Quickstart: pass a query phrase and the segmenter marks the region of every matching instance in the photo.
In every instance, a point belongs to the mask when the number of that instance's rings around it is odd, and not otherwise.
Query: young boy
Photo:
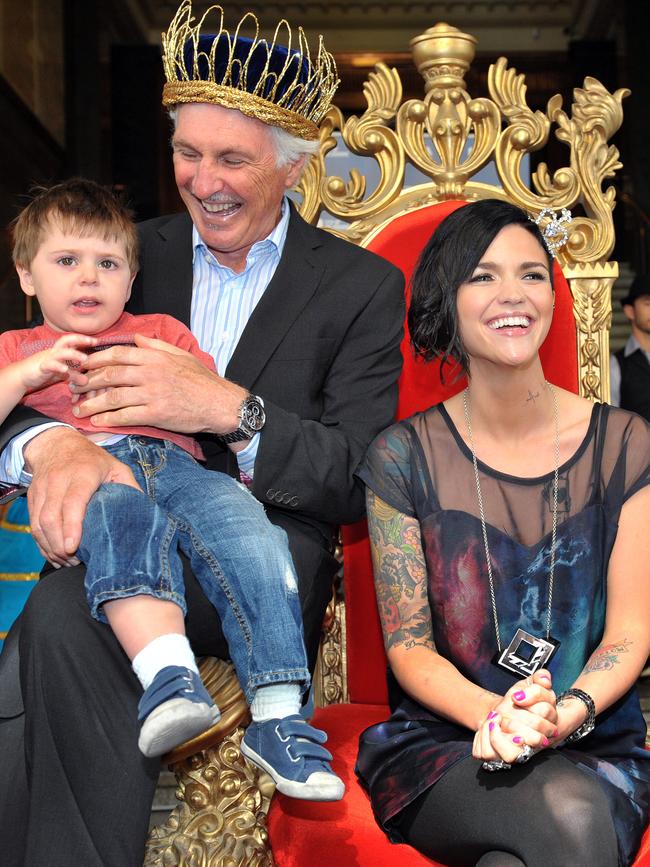
[[[192,437],[153,428],[114,428],[101,432],[87,420],[75,418],[70,383],[78,379],[88,353],[117,344],[132,344],[135,333],[168,341],[171,351],[186,350],[214,370],[214,363],[184,326],[169,316],[156,314],[135,317],[123,311],[137,270],[137,233],[128,213],[110,193],[92,182],[75,179],[40,192],[20,214],[14,226],[14,259],[23,292],[38,299],[45,323],[37,328],[7,332],[0,336],[0,420],[20,401],[81,430],[131,468],[138,486],[104,483],[89,502],[78,556],[86,565],[86,591],[92,617],[109,624],[129,658],[144,691],[139,707],[141,751],[148,756],[160,755],[215,723],[220,714],[201,681],[184,628],[185,601],[179,547],[190,560],[195,575],[220,616],[233,662],[254,717],[242,743],[242,753],[273,776],[279,790],[293,797],[318,800],[339,800],[345,787],[329,766],[331,755],[322,747],[326,734],[310,726],[299,716],[300,696],[309,684],[296,579],[285,533],[267,520],[262,506],[239,481],[200,466],[201,450]]]

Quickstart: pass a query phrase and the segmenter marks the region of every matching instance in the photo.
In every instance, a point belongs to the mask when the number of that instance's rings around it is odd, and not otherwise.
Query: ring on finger
[[[527,762],[534,755],[534,751],[530,745],[524,744],[520,752],[514,761],[518,764],[522,764]]]
[[[489,772],[493,772],[503,770],[508,770],[512,767],[511,763],[506,762],[501,760],[491,760],[482,762],[482,769]]]

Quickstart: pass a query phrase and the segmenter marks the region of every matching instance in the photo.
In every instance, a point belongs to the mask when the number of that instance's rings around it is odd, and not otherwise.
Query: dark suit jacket
[[[253,492],[266,506],[269,517],[287,531],[300,580],[303,611],[322,608],[323,587],[337,567],[330,553],[337,524],[358,520],[364,509],[363,484],[353,475],[372,437],[392,421],[397,401],[397,379],[401,366],[400,342],[404,315],[402,274],[385,260],[304,222],[292,209],[284,251],[274,277],[251,316],[226,371],[226,376],[264,399],[267,418],[256,459]],[[141,266],[128,308],[133,313],[166,312],[189,326],[192,285],[191,222],[187,213],[154,219],[141,224]],[[200,437],[210,467],[236,474],[236,458],[212,437]],[[38,414],[19,407],[0,430],[0,449],[6,440],[35,423]],[[306,639],[311,648],[319,622],[314,626],[306,623]]]

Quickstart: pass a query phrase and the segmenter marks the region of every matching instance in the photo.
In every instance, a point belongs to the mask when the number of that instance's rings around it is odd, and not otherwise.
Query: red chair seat
[[[342,801],[331,803],[317,803],[292,799],[276,794],[273,799],[268,817],[269,834],[274,858],[278,867],[357,867],[362,864],[371,867],[430,867],[438,865],[408,846],[391,844],[373,818],[368,795],[358,782],[354,773],[359,734],[367,727],[388,717],[388,708],[383,705],[339,704],[316,710],[313,720],[314,725],[327,731],[329,737],[327,746],[334,755],[333,768],[346,784],[346,793]]]
[[[367,727],[389,717],[389,708],[384,705],[340,704],[316,710],[313,724],[327,731],[329,737],[327,745],[334,757],[333,768],[346,784],[346,792],[342,801],[333,803],[318,803],[291,799],[279,794],[274,795],[268,815],[268,826],[273,855],[277,867],[401,867],[444,867],[438,862],[431,861],[407,845],[391,844],[373,817],[368,795],[358,782],[354,773],[359,734]],[[650,867],[650,828],[645,834],[633,867]]]

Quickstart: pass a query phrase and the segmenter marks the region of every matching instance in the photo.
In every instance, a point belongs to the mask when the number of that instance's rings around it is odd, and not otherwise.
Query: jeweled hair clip
[[[568,225],[572,220],[571,212],[567,208],[563,208],[560,217],[552,208],[544,208],[536,218],[530,217],[531,221],[539,227],[545,243],[550,254],[555,257],[556,251],[567,243],[569,236]],[[542,229],[541,224],[546,217],[550,217],[549,221]]]

